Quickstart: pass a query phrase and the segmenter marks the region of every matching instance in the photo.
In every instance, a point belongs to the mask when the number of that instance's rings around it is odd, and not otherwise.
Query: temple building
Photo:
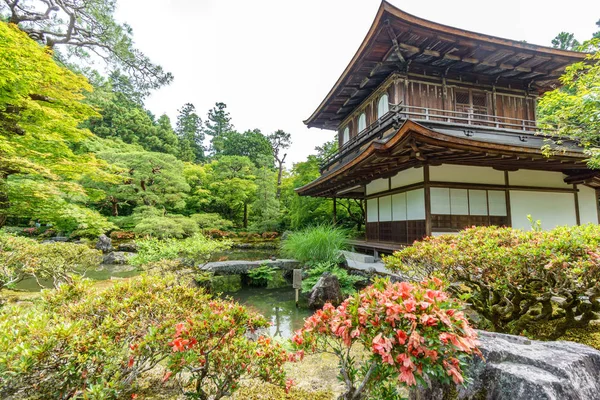
[[[530,229],[529,215],[546,229],[561,225],[599,223],[597,189],[600,185],[596,172],[587,169],[585,152],[576,142],[555,137],[551,129],[542,129],[536,122],[536,101],[541,94],[557,87],[566,66],[584,59],[585,54],[489,36],[431,22],[406,13],[383,1],[369,31],[353,58],[324,100],[305,122],[306,126],[338,131],[339,151],[321,166],[321,177],[295,191],[302,196],[363,199],[365,203],[366,238],[362,244],[373,249],[391,249],[427,236],[454,232],[471,225],[494,225]]]

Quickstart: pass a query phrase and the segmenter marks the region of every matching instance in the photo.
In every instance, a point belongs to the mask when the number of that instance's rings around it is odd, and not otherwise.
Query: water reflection
[[[260,313],[273,323],[269,330],[270,335],[285,338],[291,337],[294,332],[302,327],[304,323],[304,319],[313,313],[307,306],[306,297],[301,295],[300,298],[299,308],[296,308],[295,301],[295,293],[291,286],[290,287],[276,289],[256,288],[244,288],[237,292],[226,294],[235,300]]]

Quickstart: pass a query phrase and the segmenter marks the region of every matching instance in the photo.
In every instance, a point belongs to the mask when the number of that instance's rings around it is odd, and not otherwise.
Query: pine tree
[[[195,106],[190,103],[186,103],[179,111],[177,121],[176,132],[179,138],[180,149],[179,158],[184,161],[195,162],[200,162],[205,159],[204,138],[204,132],[202,126],[202,121],[195,111]]]
[[[226,104],[218,101],[213,108],[208,113],[204,131],[205,134],[212,137],[210,151],[212,155],[220,155],[223,151],[225,136],[234,129],[233,125],[231,123],[231,119],[230,115],[226,110]]]

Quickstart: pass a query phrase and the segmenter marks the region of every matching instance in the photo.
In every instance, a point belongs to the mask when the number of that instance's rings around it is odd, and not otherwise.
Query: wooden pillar
[[[575,184],[573,184],[574,194],[574,202],[576,219],[576,223],[577,225],[581,225],[580,213],[579,206],[578,192],[577,185]]]
[[[423,168],[424,168],[424,185],[425,207],[425,214],[426,232],[426,236],[432,236],[432,229],[431,206],[430,183],[429,169],[429,165],[425,164]]]
[[[512,222],[511,209],[510,202],[509,177],[509,173],[508,171],[504,171],[505,185],[506,189],[505,190],[505,194],[506,210],[508,223],[507,226],[512,227]]]
[[[336,197],[333,197],[333,224],[336,225],[337,223],[337,201]]]

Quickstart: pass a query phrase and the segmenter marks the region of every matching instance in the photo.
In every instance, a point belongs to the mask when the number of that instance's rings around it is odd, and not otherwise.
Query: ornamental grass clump
[[[304,327],[295,334],[292,341],[299,350],[331,353],[338,357],[340,367],[339,378],[345,385],[345,391],[341,398],[345,400],[357,400],[369,398],[384,399],[395,399],[400,396],[399,389],[421,384],[426,385],[426,379],[443,383],[464,383],[463,368],[468,358],[473,355],[480,355],[476,333],[471,327],[462,311],[460,303],[441,290],[442,282],[435,278],[418,284],[402,283],[392,283],[388,280],[379,279],[371,286],[344,301],[339,307],[335,308],[329,303],[306,320]],[[364,358],[352,354],[352,347],[362,347],[369,352]]]
[[[342,259],[341,251],[348,249],[349,232],[344,229],[330,225],[318,225],[296,232],[289,234],[286,239],[282,241],[282,252],[283,256],[295,259],[305,265],[312,266],[318,263],[323,263],[338,264]]]
[[[549,231],[523,231],[510,228],[486,227],[475,227],[462,231],[458,234],[425,239],[395,253],[384,260],[390,270],[413,274],[418,280],[425,276],[436,276],[454,284],[448,288],[462,298],[469,301],[470,305],[484,320],[480,327],[503,333],[526,334],[544,339],[554,340],[565,334],[569,329],[586,327],[592,321],[597,319],[600,311],[600,228],[597,224],[572,227],[559,227]]]

